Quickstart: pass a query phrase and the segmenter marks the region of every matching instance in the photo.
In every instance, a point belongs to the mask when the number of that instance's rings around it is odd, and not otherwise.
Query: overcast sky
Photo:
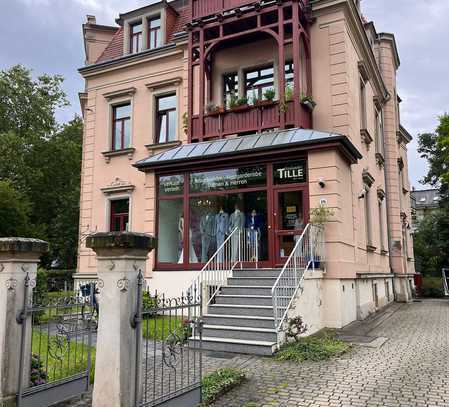
[[[449,70],[449,26],[446,19],[449,14],[449,0],[363,0],[362,5],[365,16],[374,21],[378,32],[393,32],[397,40],[401,62],[399,73],[398,93],[403,100],[401,114],[402,123],[415,138],[409,147],[410,178],[414,187],[423,188],[418,182],[426,172],[426,164],[416,153],[416,134],[431,131],[436,127],[438,116],[449,110],[449,84],[447,77]],[[83,83],[76,69],[83,65],[84,57],[81,29],[86,14],[95,14],[99,24],[113,24],[117,14],[152,2],[143,0],[0,0],[3,22],[0,27],[0,70],[20,62],[33,70],[35,74],[45,73],[62,74],[66,79],[64,87],[72,104],[70,108],[57,112],[60,122],[70,120],[79,110],[77,95],[83,88]]]

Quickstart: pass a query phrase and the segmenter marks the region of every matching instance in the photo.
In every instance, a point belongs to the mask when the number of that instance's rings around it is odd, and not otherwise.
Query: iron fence
[[[47,406],[83,393],[89,390],[93,361],[93,336],[96,330],[98,314],[98,303],[96,299],[98,288],[92,284],[82,293],[52,293],[33,291],[36,282],[27,275],[25,282],[24,302],[22,311],[18,318],[18,322],[22,324],[21,354],[19,368],[19,389],[16,403],[20,407],[32,407]]]
[[[142,365],[136,375],[137,380],[141,382],[141,386],[136,385],[136,389],[141,388],[141,394],[136,395],[137,405],[141,407],[164,406],[197,406],[201,401],[202,357],[201,350],[202,337],[201,304],[201,291],[195,291],[188,295],[183,294],[178,298],[169,298],[156,294],[152,295],[148,288],[143,289],[144,281],[143,277],[140,273],[138,283],[138,310],[135,320],[138,331],[136,348],[138,359],[141,355]]]

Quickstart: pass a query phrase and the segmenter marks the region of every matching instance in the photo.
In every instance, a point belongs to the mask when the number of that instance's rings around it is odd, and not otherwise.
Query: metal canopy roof
[[[363,157],[347,137],[339,134],[302,129],[289,129],[253,135],[182,145],[139,161],[133,165],[140,169],[165,166],[169,164],[185,161],[200,161],[214,157],[236,156],[240,154],[258,152],[264,150],[273,150],[298,146],[320,144],[327,142],[338,142],[342,144],[351,155],[355,161]]]

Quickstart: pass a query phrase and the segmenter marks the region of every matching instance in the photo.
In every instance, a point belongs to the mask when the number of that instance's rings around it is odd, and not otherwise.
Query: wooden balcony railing
[[[203,119],[205,123],[202,130],[200,120],[198,115],[192,117],[192,133],[191,140],[194,141],[221,138],[228,135],[241,133],[260,132],[264,130],[279,128],[281,124],[281,115],[285,115],[285,127],[294,127],[311,128],[311,114],[304,106],[300,105],[299,122],[296,120],[295,105],[292,101],[286,103],[285,109],[280,109],[278,101],[271,104],[260,106],[244,106],[236,109],[214,114],[205,115]]]
[[[192,0],[192,15],[194,19],[203,17],[219,13],[238,7],[251,4],[258,1],[250,0]]]

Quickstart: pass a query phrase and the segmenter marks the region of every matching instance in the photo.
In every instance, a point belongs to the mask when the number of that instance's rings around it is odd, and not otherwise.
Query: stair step
[[[276,281],[278,277],[229,277],[226,285],[235,286],[259,286],[272,287]]]
[[[277,346],[276,342],[234,339],[220,338],[206,337],[202,337],[202,349],[206,350],[237,353],[250,354],[263,355],[267,356],[273,354]],[[199,340],[196,336],[189,338],[189,344],[193,347],[197,346]]]
[[[233,315],[252,316],[273,316],[273,306],[249,305],[244,305],[222,304],[216,304],[214,305],[209,305],[208,309],[208,313],[215,314]]]
[[[252,327],[233,326],[211,325],[205,324],[203,327],[203,336],[208,337],[246,340],[267,341],[276,342],[277,338],[277,333],[275,329],[258,328]]]
[[[205,324],[213,325],[228,326],[250,327],[268,329],[274,329],[274,318],[272,317],[251,316],[231,315],[219,314],[221,315],[213,314],[207,314],[203,316],[203,320]]]
[[[282,269],[234,269],[233,272],[233,277],[278,277]]]
[[[267,286],[247,286],[243,285],[235,286],[230,286],[222,286],[221,289],[220,294],[227,295],[254,295],[271,296],[271,287]]]
[[[216,296],[216,304],[251,305],[261,305],[272,306],[272,295],[267,296],[251,295],[234,295],[220,294]]]

